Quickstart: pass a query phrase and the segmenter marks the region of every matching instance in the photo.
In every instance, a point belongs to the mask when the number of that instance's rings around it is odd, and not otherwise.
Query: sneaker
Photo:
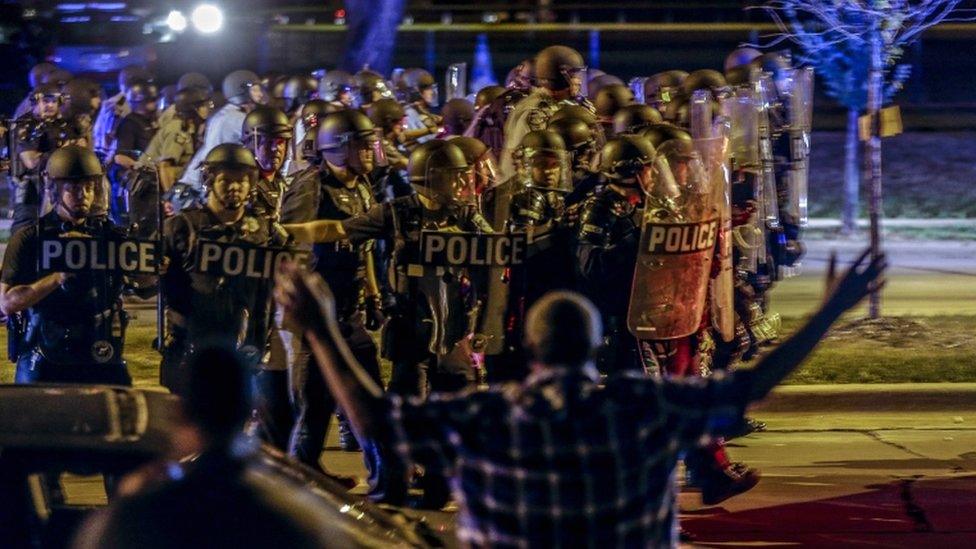
[[[740,463],[735,463],[724,469],[712,471],[701,478],[702,500],[704,505],[716,505],[732,497],[743,493],[755,487],[760,479],[761,475],[758,471]]]
[[[739,430],[730,434],[725,439],[729,440],[742,437],[747,436],[753,433],[766,431],[767,425],[763,422],[746,416],[740,425]]]

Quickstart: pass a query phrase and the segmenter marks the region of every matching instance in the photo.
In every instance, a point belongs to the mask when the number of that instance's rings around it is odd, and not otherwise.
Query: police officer
[[[241,144],[241,132],[245,116],[258,105],[267,103],[268,95],[257,75],[250,70],[239,70],[229,73],[224,79],[221,89],[228,103],[216,111],[207,122],[203,144],[196,152],[189,166],[180,181],[200,190],[202,172],[199,168],[210,150],[223,143]]]
[[[633,93],[630,88],[623,84],[612,84],[603,87],[595,96],[594,104],[598,121],[603,126],[605,135],[610,136],[614,135],[614,117],[620,109],[635,104],[635,99]]]
[[[423,269],[420,264],[420,234],[422,230],[475,231],[491,231],[490,227],[476,210],[470,179],[470,169],[461,150],[449,141],[434,140],[417,147],[410,155],[408,174],[418,193],[375,205],[365,212],[341,221],[323,220],[285,227],[299,240],[319,242],[349,242],[356,244],[379,238],[388,238],[394,241],[390,271],[396,296],[396,307],[390,311],[383,335],[383,353],[393,364],[393,375],[388,390],[406,396],[424,396],[430,391],[456,391],[468,386],[473,379],[468,338],[472,334],[470,294],[473,288],[462,273],[437,274]],[[424,505],[438,508],[446,501],[447,493],[442,479],[425,476]]]
[[[212,110],[213,104],[210,92],[198,87],[190,87],[177,92],[173,106],[173,116],[160,123],[160,127],[137,162],[137,168],[153,166],[157,171],[161,187],[164,193],[170,191],[183,173],[200,144],[204,125]]]
[[[143,67],[135,66],[129,66],[122,69],[118,76],[118,83],[119,91],[102,102],[99,112],[93,127],[94,145],[96,154],[106,163],[111,162],[110,149],[114,141],[114,134],[120,120],[131,112],[131,107],[125,98],[129,87],[137,82],[153,82],[153,75]]]
[[[317,90],[318,83],[313,77],[306,75],[296,75],[290,77],[284,81],[282,92],[282,97],[284,104],[284,111],[291,117],[297,115],[301,109],[303,105],[310,101]]]
[[[318,89],[318,95],[320,99],[329,103],[338,108],[349,108],[354,106],[355,100],[354,96],[355,82],[354,76],[343,70],[334,70],[326,73],[319,82]]]
[[[447,101],[442,109],[443,131],[443,136],[457,136],[464,135],[474,118],[475,112],[474,105],[466,99],[462,98],[455,98]]]
[[[78,144],[90,146],[93,142],[93,121],[102,104],[103,95],[101,87],[92,80],[80,78],[74,78],[62,87],[62,92],[65,97],[61,112],[62,116],[69,124],[71,133],[77,136],[79,140],[84,138],[84,143],[78,140]]]
[[[585,96],[586,67],[579,52],[566,46],[550,46],[540,51],[535,58],[535,82],[538,87],[533,89],[532,93],[518,102],[504,122],[505,145],[500,160],[503,177],[510,177],[515,170],[510,155],[529,131],[544,129],[553,113],[564,104],[577,104],[592,108]]]
[[[401,100],[405,105],[406,121],[406,128],[403,138],[406,145],[411,148],[418,143],[423,143],[432,139],[439,133],[442,122],[441,117],[433,112],[439,102],[438,88],[436,82],[431,74],[425,70],[418,68],[410,68],[405,70],[400,79],[398,92]]]
[[[645,370],[645,365],[639,352],[637,341],[627,330],[626,319],[641,227],[641,208],[644,196],[643,186],[651,183],[655,149],[646,138],[627,135],[610,139],[601,151],[600,167],[607,184],[583,203],[577,230],[578,246],[576,251],[582,290],[597,304],[604,321],[605,341],[598,357],[598,367],[607,374],[627,370]]]
[[[60,114],[63,97],[58,86],[51,84],[40,84],[33,91],[30,97],[32,108],[31,112],[15,120],[13,129],[14,149],[12,156],[14,193],[13,223],[10,231],[14,232],[33,223],[37,220],[41,203],[41,175],[48,157],[55,150],[73,138],[70,127]]]
[[[592,127],[588,124],[586,119],[572,116],[561,116],[550,121],[547,129],[556,133],[563,139],[567,149],[571,154],[571,162],[573,190],[565,198],[565,204],[568,209],[581,202],[603,182],[602,176],[593,165],[599,152],[598,141]]]
[[[381,143],[389,165],[398,170],[405,170],[407,166],[407,158],[398,145],[403,141],[406,128],[406,112],[396,99],[381,99],[373,104],[367,111],[367,115],[379,131]]]
[[[33,91],[43,80],[47,75],[58,68],[55,64],[43,62],[32,67],[28,73],[28,85],[31,91],[25,96],[17,106],[13,115],[14,119],[19,118],[30,112],[32,108],[31,96]]]
[[[132,188],[130,174],[138,159],[146,149],[158,129],[156,115],[158,107],[158,91],[154,83],[146,81],[132,83],[126,91],[126,101],[132,111],[121,119],[114,133],[114,141],[111,146],[112,163],[107,174],[112,184],[112,211],[114,219],[120,223],[129,218],[128,195]]]
[[[354,86],[353,93],[353,105],[358,108],[363,109],[368,109],[373,102],[383,98],[394,98],[394,94],[391,90],[382,76],[374,71],[363,69],[355,74],[353,81]]]
[[[47,190],[54,209],[35,224],[15,232],[5,252],[0,287],[0,309],[8,316],[26,311],[26,325],[16,358],[17,367],[15,381],[19,383],[97,383],[129,385],[131,381],[122,354],[127,317],[122,308],[123,275],[113,271],[92,271],[74,274],[38,272],[40,240],[62,235],[103,239],[122,234],[94,208],[103,175],[102,167],[93,151],[78,145],[69,145],[52,152],[46,167]]]
[[[160,282],[166,307],[166,328],[160,372],[161,384],[178,394],[185,390],[187,352],[201,341],[218,340],[234,343],[251,357],[252,366],[261,359],[267,344],[269,310],[268,293],[263,290],[268,281],[253,278],[221,276],[199,272],[195,268],[196,250],[201,240],[248,244],[261,246],[285,244],[286,236],[275,232],[270,223],[248,214],[247,205],[252,189],[257,183],[260,168],[252,153],[240,144],[224,144],[216,147],[206,156],[204,164],[205,203],[199,207],[186,209],[164,222],[163,241],[168,267]]]
[[[291,146],[291,153],[286,160],[285,166],[283,170],[287,176],[292,177],[299,172],[309,168],[310,164],[314,164],[319,160],[315,147],[316,129],[320,120],[327,114],[345,108],[337,106],[322,99],[313,99],[306,103],[302,108],[293,128],[293,138]]]
[[[159,117],[159,126],[161,128],[168,123],[170,119],[176,116],[176,98],[180,92],[189,92],[191,89],[197,91],[211,98],[214,90],[211,81],[204,75],[197,72],[191,72],[181,75],[175,86],[175,93],[173,102],[163,107],[161,104],[161,111]]]
[[[319,220],[341,221],[364,213],[375,203],[369,177],[381,152],[375,128],[367,116],[356,110],[346,109],[326,115],[319,123],[317,133],[318,167],[300,173],[293,181],[285,198],[285,220],[292,223]],[[353,244],[346,242],[320,243],[314,245],[314,269],[338,289],[337,312],[347,343],[375,379],[379,382],[379,365],[376,346],[366,328],[379,328],[380,299],[371,241]],[[320,469],[319,463],[332,414],[336,412],[336,404],[317,368],[304,361],[292,365],[300,393],[298,419],[291,439],[291,452],[304,463]],[[401,478],[387,479],[389,465],[383,452],[369,441],[357,441],[363,449],[369,478],[371,498],[387,501],[401,501],[405,495],[401,469],[397,469]],[[340,423],[340,441],[346,449],[354,449],[357,442],[350,429]]]

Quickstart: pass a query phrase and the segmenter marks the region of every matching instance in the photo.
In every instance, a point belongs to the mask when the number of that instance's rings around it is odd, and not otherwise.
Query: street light
[[[187,27],[187,19],[179,10],[171,10],[166,19],[166,23],[169,28],[170,29],[175,32],[183,32]]]
[[[223,21],[223,13],[219,8],[211,4],[201,4],[195,8],[191,14],[191,20],[197,31],[206,34],[214,33],[222,27]]]

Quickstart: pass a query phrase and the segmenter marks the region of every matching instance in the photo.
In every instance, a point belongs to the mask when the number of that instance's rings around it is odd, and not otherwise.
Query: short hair
[[[250,413],[250,405],[247,384],[246,368],[242,355],[230,344],[214,342],[202,345],[193,351],[188,359],[188,378],[184,406],[188,419],[210,437],[217,440],[226,440],[234,437],[240,432]]]
[[[545,364],[559,365],[580,366],[590,360],[601,343],[602,333],[602,325],[599,313],[593,303],[579,293],[565,291],[554,291],[546,294],[530,308],[527,317],[524,340],[526,346],[536,360]]]

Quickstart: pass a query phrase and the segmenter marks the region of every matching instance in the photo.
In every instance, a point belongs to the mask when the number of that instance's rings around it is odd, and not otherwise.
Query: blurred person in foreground
[[[572,292],[554,292],[542,298],[528,313],[524,342],[531,358],[531,374],[521,383],[512,383],[489,391],[457,395],[434,395],[424,402],[383,393],[357,363],[340,335],[332,293],[320,277],[287,265],[281,270],[275,295],[288,320],[304,333],[329,385],[355,427],[364,435],[391,442],[405,458],[443,466],[460,507],[458,537],[470,546],[677,546],[676,465],[682,452],[738,429],[747,405],[763,398],[799,365],[839,317],[860,302],[878,284],[887,265],[883,256],[871,260],[865,251],[841,278],[828,277],[830,293],[823,305],[795,335],[765,357],[755,368],[707,378],[657,379],[627,372],[610,377],[601,387],[593,359],[602,333],[599,313],[588,300]]]
[[[250,409],[246,387],[246,367],[240,354],[229,346],[203,345],[190,357],[187,390],[182,405],[182,418],[171,434],[171,456],[141,469],[123,479],[119,487],[120,496],[105,510],[93,515],[79,531],[74,547],[78,549],[110,548],[233,547],[239,549],[265,547],[309,548],[331,546],[325,541],[334,535],[314,510],[301,510],[307,506],[304,493],[285,483],[248,473],[247,466],[256,456],[257,445],[242,434]],[[195,454],[194,460],[180,460],[184,457]]]

